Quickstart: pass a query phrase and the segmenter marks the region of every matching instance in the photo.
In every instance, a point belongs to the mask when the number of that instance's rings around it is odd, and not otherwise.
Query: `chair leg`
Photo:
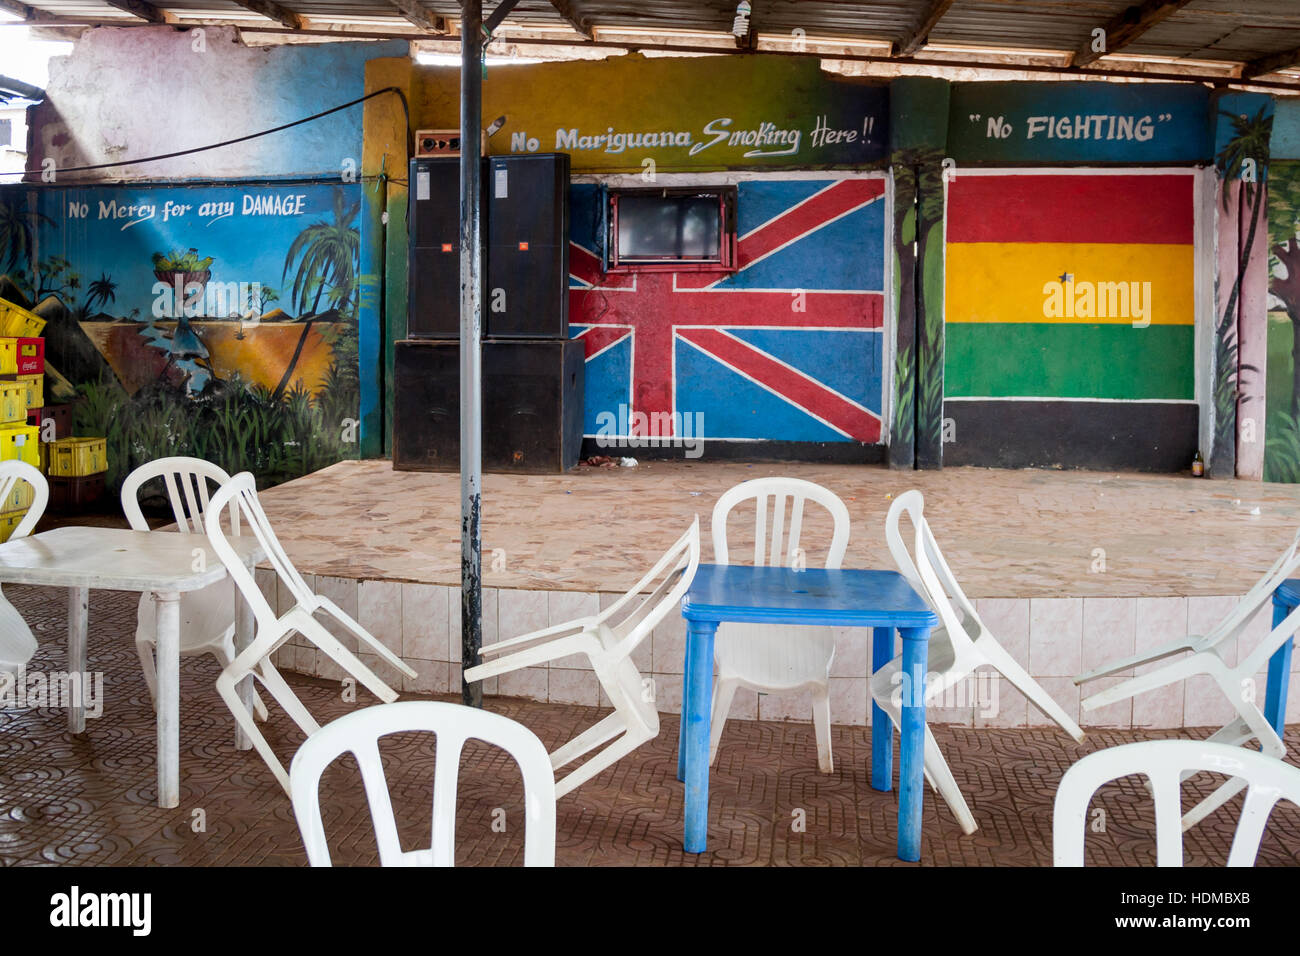
[[[300,630],[305,636],[344,670],[353,676],[364,686],[384,703],[393,703],[399,694],[391,688],[319,623],[312,620],[310,631]],[[304,627],[309,626],[304,621]]]
[[[253,717],[244,706],[236,689],[238,679],[228,671],[223,671],[216,682],[218,692],[239,725],[285,792],[290,793],[289,776],[258,728]]]
[[[255,719],[264,722],[268,720],[269,714],[264,702],[256,688],[255,681],[252,692]],[[212,649],[212,653],[224,669],[232,664],[234,659],[233,644],[230,649],[222,647]]]
[[[1079,726],[1047,692],[1001,646],[991,642],[987,642],[978,648],[993,667],[1030,701],[1050,717],[1077,742],[1083,742],[1084,732]]]
[[[711,721],[709,765],[713,766],[716,760],[723,729],[731,708],[738,683],[734,679],[719,677],[714,681]]]
[[[1222,742],[1233,741],[1241,745],[1254,739],[1259,741],[1261,752],[1280,759],[1286,754],[1285,744],[1268,723],[1261,712],[1251,704],[1245,705],[1254,709],[1254,714],[1242,713],[1238,718],[1209,738]],[[1203,820],[1247,787],[1247,781],[1241,778],[1234,778],[1228,780],[1184,815],[1182,819],[1182,829],[1186,831]]]
[[[556,799],[566,795],[577,787],[586,782],[650,739],[648,735],[637,733],[630,729],[596,754],[595,754],[579,767],[556,783]]]
[[[154,645],[148,641],[136,641],[136,648],[141,664],[142,673],[147,687],[153,708],[157,710],[157,687],[156,666],[154,656]]]
[[[828,686],[823,684],[816,687],[812,693],[812,703],[813,719],[817,744],[819,769],[822,773],[829,774],[833,773],[829,692]]]
[[[977,830],[978,826],[953,775],[928,725],[925,729],[925,751],[924,764],[927,775],[956,818],[964,834],[969,835]]]
[[[626,728],[626,723],[620,714],[616,712],[608,715],[567,743],[563,745],[550,755],[553,770],[557,770],[591,750],[612,739]]]
[[[269,660],[264,660],[255,673],[267,690],[306,735],[310,736],[320,730],[320,726]]]

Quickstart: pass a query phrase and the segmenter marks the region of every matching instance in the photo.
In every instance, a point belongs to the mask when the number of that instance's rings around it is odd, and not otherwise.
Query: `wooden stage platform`
[[[709,514],[720,493],[743,479],[778,474],[806,478],[829,487],[845,500],[854,521],[845,566],[893,567],[884,542],[884,517],[892,497],[912,487],[924,491],[930,523],[955,572],[1000,640],[1065,707],[1077,710],[1078,692],[1068,678],[1097,664],[1214,624],[1288,544],[1300,523],[1300,486],[1157,475],[956,468],[938,472],[892,471],[884,467],[644,460],[637,468],[581,468],[562,476],[484,476],[484,641],[489,642],[590,612],[633,583],[699,513],[710,561]],[[296,565],[422,673],[411,688],[438,693],[459,688],[459,478],[454,474],[394,472],[387,461],[344,462],[263,493],[268,513]],[[1191,681],[1083,718],[1084,726],[1167,727],[1210,725],[1226,721],[1229,713],[1213,688]],[[595,677],[576,660],[501,678],[499,693],[564,703],[599,704]],[[846,632],[839,642],[832,691],[834,721],[849,724],[867,723],[868,641]],[[655,678],[662,711],[679,709],[683,624],[675,614],[636,655],[644,673]],[[996,708],[961,700],[932,711],[934,719],[970,726],[1039,726],[1046,719],[1001,681]],[[740,693],[734,716],[807,719],[807,701]],[[281,662],[300,673],[333,676],[312,648],[286,647]],[[728,533],[733,551],[752,540],[752,531],[733,521]],[[1268,630],[1267,611],[1244,640],[1256,641]],[[1300,694],[1291,694],[1292,709],[1300,718]]]

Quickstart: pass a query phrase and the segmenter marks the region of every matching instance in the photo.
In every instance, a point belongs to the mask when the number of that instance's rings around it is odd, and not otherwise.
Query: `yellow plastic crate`
[[[0,422],[26,424],[27,408],[26,401],[29,389],[25,383],[17,381],[0,381]]]
[[[0,514],[10,513],[16,511],[25,512],[32,504],[34,500],[34,488],[27,481],[20,479],[15,482],[7,495],[0,503]]]
[[[5,336],[28,337],[40,337],[47,322],[32,312],[0,297],[0,335]]]
[[[0,382],[0,386],[15,384],[23,387],[23,400],[26,406],[23,415],[24,421],[27,409],[43,407],[44,403],[43,384],[44,374],[33,374],[31,375],[5,375]]]
[[[21,511],[0,513],[0,543],[8,540],[18,525],[26,515],[27,509]]]
[[[50,444],[48,474],[52,477],[81,477],[96,474],[106,470],[106,439],[98,437],[75,437],[56,440]]]
[[[38,462],[37,466],[39,471],[43,474],[48,474],[48,444],[43,442],[39,441],[39,431],[38,433]]]
[[[0,424],[0,460],[21,460],[35,467],[39,466],[39,430],[37,426],[13,423]]]

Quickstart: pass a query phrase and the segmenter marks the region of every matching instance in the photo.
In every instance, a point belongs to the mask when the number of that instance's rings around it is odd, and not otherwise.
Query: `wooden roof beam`
[[[563,20],[578,33],[589,39],[593,39],[592,24],[587,19],[576,12],[571,0],[551,0],[552,5]]]
[[[1191,0],[1144,0],[1144,2],[1129,7],[1100,28],[1104,30],[1104,44],[1101,50],[1094,49],[1094,41],[1091,36],[1075,53],[1071,61],[1071,66],[1087,66],[1103,56],[1117,52],[1137,39],[1151,28],[1164,20],[1188,4]]]
[[[447,35],[450,30],[446,19],[431,12],[416,0],[389,0],[390,4],[410,23],[432,34]]]
[[[1300,48],[1295,48],[1255,59],[1245,63],[1241,75],[1242,79],[1250,79],[1292,67],[1300,64]]]
[[[295,12],[284,7],[275,0],[232,0],[235,4],[274,21],[292,30],[302,30],[308,28],[309,23],[307,19]]]
[[[133,15],[147,22],[155,24],[163,24],[174,23],[176,19],[173,15],[166,11],[145,0],[104,0],[108,5]]]
[[[55,22],[60,18],[36,9],[18,0],[0,0],[0,10],[14,15],[28,22]]]
[[[955,0],[931,0],[923,15],[922,19],[918,27],[906,36],[897,46],[895,56],[911,56],[928,42],[929,35],[952,6]]]

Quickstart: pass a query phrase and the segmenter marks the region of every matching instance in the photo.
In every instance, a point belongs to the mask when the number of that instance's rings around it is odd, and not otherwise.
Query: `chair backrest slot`
[[[121,505],[129,524],[135,530],[149,531],[150,527],[140,507],[139,498],[140,488],[152,480],[161,478],[178,532],[185,534],[203,534],[210,500],[208,482],[220,487],[231,479],[225,470],[210,462],[193,457],[173,456],[154,460],[138,467],[127,476],[121,489]],[[237,536],[239,532],[238,511],[232,503],[229,509],[230,533]]]
[[[730,551],[727,541],[727,523],[732,510],[752,500],[755,510],[754,566],[791,566],[799,556],[806,502],[813,501],[825,509],[833,520],[833,530],[825,562],[826,569],[840,568],[847,546],[851,523],[847,508],[841,499],[828,489],[807,480],[778,477],[751,479],[734,486],[720,497],[712,512],[711,523],[715,563],[729,564]],[[767,532],[769,527],[768,500],[772,501],[770,525],[770,546]],[[786,523],[786,504],[789,500],[789,521]]]
[[[1300,806],[1300,769],[1261,753],[1221,743],[1183,740],[1158,740],[1122,745],[1089,754],[1068,769],[1060,782],[1055,799],[1053,817],[1053,853],[1055,866],[1083,866],[1088,808],[1096,791],[1103,785],[1135,774],[1148,778],[1155,805],[1157,866],[1182,866],[1183,860],[1181,781],[1188,771],[1200,771],[1225,774],[1248,790],[1226,862],[1229,867],[1253,866],[1269,815],[1280,798]]]
[[[464,741],[475,738],[507,751],[518,765],[523,778],[525,810],[525,866],[550,866],[554,864],[555,835],[555,781],[550,759],[541,741],[529,729],[501,715],[445,702],[409,701],[371,707],[351,713],[323,727],[303,744],[291,762],[290,785],[293,807],[310,863],[314,866],[332,865],[320,809],[320,779],[324,769],[345,752],[353,753],[359,765],[375,831],[381,865],[419,865],[452,866],[454,862],[456,796]],[[407,732],[423,732],[436,734],[430,849],[402,852],[389,788],[378,747],[380,737]]]

